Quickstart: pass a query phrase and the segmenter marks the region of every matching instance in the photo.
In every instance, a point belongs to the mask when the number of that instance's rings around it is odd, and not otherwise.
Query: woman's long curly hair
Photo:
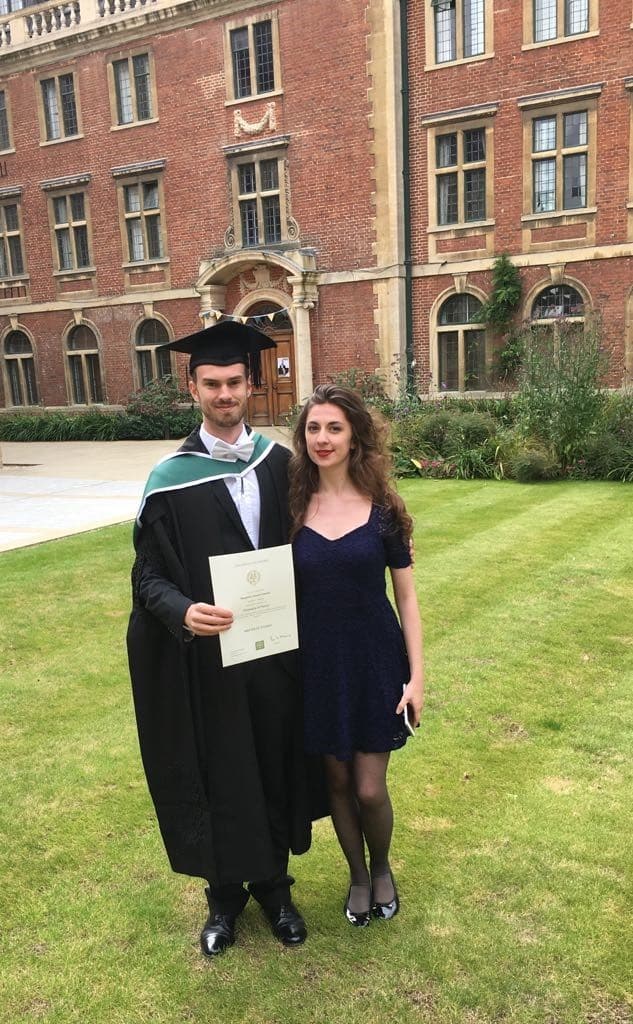
[[[351,449],[349,460],[349,475],[356,488],[374,503],[390,511],[395,525],[407,542],[410,538],[413,524],[402,500],[391,484],[391,463],[386,448],[387,427],[385,421],[367,408],[359,394],[351,389],[332,384],[318,385],[303,407],[295,428],[293,438],[294,454],[290,462],[289,502],[291,519],[291,539],[304,524],[310,498],[318,490],[319,471],[308,455],[305,435],[306,425],[310,412],[315,405],[332,404],[343,412],[352,429]]]

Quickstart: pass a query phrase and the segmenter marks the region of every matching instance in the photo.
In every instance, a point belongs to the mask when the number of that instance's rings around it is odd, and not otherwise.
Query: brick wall
[[[201,263],[223,252],[225,231],[232,222],[225,146],[248,141],[248,135],[235,136],[234,121],[236,108],[250,125],[259,122],[271,100],[275,105],[276,126],[253,136],[258,140],[287,134],[291,212],[299,226],[299,245],[315,248],[318,271],[351,270],[372,265],[373,221],[365,2],[350,0],[342,5],[300,0],[280,0],[269,8],[278,13],[283,93],[227,105],[224,60],[224,17],[214,17],[192,24],[146,33],[145,39],[112,47],[66,57],[62,48],[51,51],[51,63],[36,70],[4,75],[0,56],[0,85],[10,97],[15,153],[7,156],[7,177],[0,185],[21,185],[26,267],[30,278],[29,303],[0,302],[0,333],[6,332],[12,312],[34,338],[43,404],[58,405],[67,403],[62,353],[62,331],[73,322],[72,309],[81,307],[84,319],[98,329],[108,403],[120,403],[134,388],[132,330],[143,314],[143,302],[154,301],[154,310],[167,319],[176,337],[199,326],[199,300],[193,291]],[[116,184],[111,168],[163,159],[168,269],[138,277],[140,289],[121,305],[126,289]],[[94,290],[83,296],[55,283],[46,195],[39,182],[84,172],[92,176],[87,186],[96,272]],[[326,289],[323,334],[320,311],[312,315],[314,366],[335,365],[350,358],[357,322],[362,322],[370,357],[363,350],[357,358],[373,364],[375,333],[371,288],[346,285],[338,302],[336,285]],[[113,130],[107,76],[108,60],[146,49],[152,54],[156,81],[158,121]],[[42,147],[36,109],[38,74],[53,75],[61,71],[74,71],[83,137]],[[236,280],[227,289],[226,311],[230,311],[241,296]],[[343,354],[328,326],[338,311],[338,338],[347,338]],[[237,16],[246,20],[250,12],[245,8]]]
[[[603,319],[606,343],[613,354],[608,382],[617,387],[623,380],[626,310],[631,288],[631,262],[628,253],[610,249],[630,242],[626,203],[630,197],[629,183],[631,95],[624,83],[631,74],[630,54],[633,43],[630,5],[614,0],[601,0],[599,33],[535,48],[523,48],[523,3],[519,0],[493,0],[494,24],[493,58],[425,69],[425,0],[413,0],[410,8],[411,149],[413,262],[422,265],[429,261],[427,129],[421,118],[434,113],[487,103],[499,104],[494,118],[494,254],[505,252],[518,258],[518,264],[541,261],[521,270],[525,294],[540,280],[545,288],[552,283],[549,266],[563,267],[564,281],[579,281]],[[585,223],[533,226],[532,242],[553,243],[551,250],[539,253],[533,247],[529,261],[523,248],[523,150],[522,117],[517,98],[544,92],[582,87],[596,83],[603,83],[597,102],[597,154],[595,240],[588,239]],[[415,341],[421,389],[428,386],[428,350],[432,340],[430,309],[437,296],[455,283],[444,264],[437,275],[415,283],[414,295]],[[488,293],[491,287],[490,274],[480,272],[481,260],[459,261],[459,252],[467,242],[459,238],[438,242],[438,262],[447,254],[455,253],[458,274],[467,274],[467,290],[474,283]],[[578,253],[574,262],[568,252]]]

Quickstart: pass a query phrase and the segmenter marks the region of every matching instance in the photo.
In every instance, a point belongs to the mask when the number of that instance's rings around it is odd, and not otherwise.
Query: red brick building
[[[22,6],[25,0],[0,0],[0,407],[118,405],[147,380],[176,369],[155,348],[220,314],[257,318],[279,341],[250,414],[255,423],[275,422],[318,381],[352,366],[382,373],[393,388],[409,374],[421,394],[493,391],[496,338],[471,319],[492,288],[490,272],[495,255],[507,251],[521,270],[525,293],[518,318],[548,320],[563,314],[582,321],[591,308],[601,313],[611,354],[610,382],[617,387],[633,373],[633,193],[632,100],[633,4],[602,0],[278,0],[59,0]]]
[[[22,0],[3,0],[5,15],[0,17],[0,333],[3,407],[117,405],[144,382],[173,368],[155,346],[212,321],[219,311],[239,316],[261,316],[279,343],[250,416],[256,422],[278,421],[290,405],[310,393],[314,381],[355,365],[370,370],[399,358],[401,329],[391,310],[398,233],[388,225],[402,215],[397,203],[384,205],[397,174],[391,165],[393,114],[386,118],[387,103],[400,104],[393,91],[393,5],[377,0],[332,5],[308,0],[250,0],[62,0],[14,9]],[[393,335],[381,339],[381,318],[393,327]],[[376,200],[377,181],[385,199]],[[373,115],[376,96],[382,112]]]
[[[600,314],[610,358],[609,384],[619,386],[633,375],[633,147],[632,140],[633,4],[609,0],[411,0],[409,7],[410,142],[414,333],[420,388],[435,393],[494,388],[494,349],[499,340],[471,320],[491,290],[490,258],[505,251],[521,269],[523,296],[517,319],[552,323],[561,315],[583,321],[590,309]]]

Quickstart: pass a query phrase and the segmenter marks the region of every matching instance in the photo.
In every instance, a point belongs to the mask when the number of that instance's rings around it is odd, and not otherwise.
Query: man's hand
[[[233,613],[226,609],[200,602],[190,605],[185,615],[183,624],[196,636],[213,636],[229,629],[233,621]]]

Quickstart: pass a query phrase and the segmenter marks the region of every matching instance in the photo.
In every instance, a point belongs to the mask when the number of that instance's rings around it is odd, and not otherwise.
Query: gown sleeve
[[[380,508],[380,531],[385,552],[386,565],[392,569],[405,568],[412,564],[409,544],[403,535],[392,511],[386,508]]]
[[[184,616],[192,600],[183,593],[173,578],[174,573],[172,564],[175,558],[163,519],[157,518],[143,526],[136,544],[136,557],[132,572],[132,587],[134,604],[144,608],[153,615],[176,637],[187,640],[192,638],[183,626]]]

